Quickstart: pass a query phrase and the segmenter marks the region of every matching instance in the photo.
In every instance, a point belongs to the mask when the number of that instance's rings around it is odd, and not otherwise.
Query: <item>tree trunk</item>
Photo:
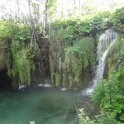
[[[46,0],[45,3],[45,13],[44,11],[45,15],[44,23],[46,24],[44,24],[45,28],[45,34],[49,33],[48,32],[48,13],[47,15],[48,11],[48,0]]]
[[[81,13],[81,4],[80,6],[81,2],[80,0],[79,1],[79,16]]]

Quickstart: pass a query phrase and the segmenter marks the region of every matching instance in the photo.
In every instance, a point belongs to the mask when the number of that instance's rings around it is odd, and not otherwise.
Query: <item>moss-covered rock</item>
[[[79,41],[75,41],[77,42],[72,46],[66,46],[64,45],[66,41],[60,41],[56,39],[54,41],[50,41],[50,66],[52,83],[56,86],[68,87],[70,89],[78,89],[86,86],[86,85],[91,79],[91,73],[93,66],[95,62],[95,52],[92,51],[96,51],[94,49],[94,39],[91,37],[85,37],[87,38],[83,38]]]
[[[6,42],[2,41],[0,43],[0,70],[5,69],[7,65],[7,52],[8,44]]]
[[[123,65],[124,64],[123,59],[124,61],[124,35],[120,34],[119,33],[115,43],[109,52],[106,60],[106,65],[104,74],[104,78],[107,78],[108,77],[110,73],[119,68],[119,66]]]

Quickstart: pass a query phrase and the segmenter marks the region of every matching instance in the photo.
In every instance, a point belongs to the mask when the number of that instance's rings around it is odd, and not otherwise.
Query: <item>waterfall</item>
[[[107,30],[100,36],[99,41],[97,48],[97,62],[98,62],[96,67],[95,70],[95,74],[91,82],[91,86],[84,91],[83,92],[84,95],[91,95],[93,90],[94,90],[98,83],[101,82],[102,78],[103,80],[103,75],[104,71],[106,58],[110,49],[114,44],[116,42],[117,34],[117,33],[111,30]]]

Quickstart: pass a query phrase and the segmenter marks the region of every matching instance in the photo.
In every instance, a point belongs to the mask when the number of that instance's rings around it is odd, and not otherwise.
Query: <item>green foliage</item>
[[[94,26],[98,31],[106,29],[110,27],[111,25],[111,24],[110,20],[112,15],[112,11],[102,11],[104,12],[100,12],[94,16],[93,21]]]
[[[114,27],[117,31],[124,32],[124,7],[117,9],[113,15],[111,20],[114,26]]]
[[[53,60],[54,60],[51,68],[60,72],[59,67],[59,59],[62,59],[62,72],[64,76],[63,77],[64,82],[68,82],[71,85],[77,84],[78,85],[81,79],[79,81],[79,77],[84,76],[80,73],[84,73],[80,70],[82,70],[86,72],[86,68],[87,69],[91,70],[95,61],[95,49],[97,42],[97,35],[101,32],[109,28],[113,28],[117,29],[121,22],[121,27],[124,27],[122,26],[123,20],[123,8],[114,11],[113,10],[109,11],[99,12],[99,13],[92,15],[85,15],[82,17],[77,18],[61,19],[57,20],[51,24],[50,39],[52,45],[51,50],[52,53],[53,51]],[[113,68],[119,58],[122,59],[124,54],[123,36],[119,36],[118,39],[118,43],[114,45],[110,52],[109,52],[107,60],[110,58],[108,62],[108,68]],[[98,93],[97,95],[101,95],[103,90],[101,89]],[[119,27],[119,28],[122,32],[122,28]],[[90,38],[88,38],[92,36],[94,39]],[[55,45],[56,47],[52,46]],[[53,70],[52,73],[54,73]],[[69,75],[67,76],[64,75]]]
[[[119,56],[118,54],[119,58],[122,58],[123,60],[124,54],[124,35],[123,34],[119,34],[121,35],[118,35],[118,39],[116,40],[118,41],[116,46],[115,46],[118,51],[118,52]]]
[[[86,15],[82,17],[78,18],[61,19],[57,20],[51,24],[51,28],[52,28],[51,34],[54,34],[55,36],[59,34],[63,34],[61,36],[63,40],[70,41],[75,40],[83,36],[87,36],[91,35],[93,31],[98,32],[102,31],[113,26],[117,31],[119,31],[123,32],[124,24],[124,7],[121,8],[114,11],[113,10],[109,11],[99,12],[99,13],[92,15]]]
[[[101,112],[98,116],[97,114],[95,121],[96,119],[96,124],[122,124],[120,122],[112,118],[109,113],[102,111]]]
[[[20,23],[17,23],[5,20],[0,20],[0,33],[1,31],[0,35],[0,39],[1,41],[8,38],[16,40],[17,39],[25,41],[27,39],[31,38],[30,34],[27,28],[24,24]]]
[[[34,68],[34,66],[33,59],[36,54],[37,49],[36,47],[35,49],[36,45],[35,43],[31,45],[30,42],[31,37],[30,33],[25,25],[7,21],[0,21],[0,40],[1,42],[5,42],[5,39],[9,39],[8,43],[8,56],[7,61],[8,75],[13,78],[12,79],[17,81],[16,79],[22,83],[27,83],[29,85],[31,78],[31,70],[35,69]]]
[[[98,30],[103,30],[107,28],[110,18],[111,14],[111,12],[107,12],[109,11],[105,12],[101,12],[96,15],[93,15],[83,16],[83,18],[72,18],[64,20],[65,19],[58,20],[51,24],[53,32],[51,33],[57,33],[59,30],[63,34],[63,38],[69,40],[67,39],[73,40],[79,37],[84,36],[90,35],[90,32],[91,34],[93,30],[100,31]]]
[[[124,103],[123,105],[124,98],[124,92],[123,94],[124,88],[123,82],[124,78],[123,79],[124,75],[124,68],[122,67],[119,68],[119,69],[112,73],[111,74],[108,80],[105,80],[98,86],[93,94],[93,100],[99,103],[102,109],[110,114],[112,118],[117,118],[115,119],[121,120],[121,118],[120,118],[124,111]]]
[[[94,124],[96,123],[87,116],[86,115],[83,109],[79,109],[78,116],[79,120],[79,124]]]
[[[93,119],[92,119],[88,117],[85,113],[84,109],[79,109],[78,113],[79,123],[80,124],[122,124],[122,123],[114,118],[112,118],[111,114],[108,112],[106,112],[102,110],[101,109],[99,115],[96,115],[95,117],[95,114]]]
[[[9,76],[10,76],[14,79],[16,79],[18,76],[18,81],[19,79],[21,83],[25,83],[30,84],[31,76],[30,78],[31,74],[31,69],[34,69],[33,61],[30,60],[30,58],[28,58],[28,53],[30,52],[28,46],[27,48],[23,48],[23,46],[17,53],[17,49],[16,51],[15,48],[17,46],[13,46],[16,44],[12,43],[11,45],[12,59],[11,57],[12,61],[12,65],[13,65],[11,69],[9,66],[8,70]]]
[[[56,86],[59,86],[61,82],[60,74],[59,73],[55,73]]]
[[[95,56],[93,52],[94,50],[95,45],[94,47],[94,45],[93,38],[87,37],[80,40],[80,41],[76,43],[73,47],[69,47],[65,49],[65,51],[67,58],[71,57],[76,58],[74,57],[78,58],[78,60],[80,64],[77,65],[80,65],[81,64],[84,69],[88,67],[90,64],[93,65],[95,60]]]
[[[6,38],[10,38],[12,34],[11,33],[15,34],[14,33],[16,32],[17,28],[17,27],[12,25],[15,25],[13,23],[8,21],[0,20],[0,39],[1,41],[5,39]],[[13,32],[10,31],[14,28]]]
[[[47,7],[48,10],[47,11],[48,16],[50,17],[55,13],[56,9],[56,4],[57,0],[48,0]]]
[[[83,109],[79,109],[78,116],[79,120],[79,124],[122,124],[120,122],[112,118],[111,117],[109,113],[105,113],[104,111],[101,111],[101,113],[95,117],[93,118],[95,119],[90,119],[85,113]]]
[[[94,92],[92,97],[95,102],[100,106],[101,110],[102,111],[97,120],[98,120],[99,123],[102,124],[106,122],[107,122],[110,124],[120,124],[124,119],[124,102],[123,104],[124,98],[124,92],[123,94],[124,88],[124,83],[123,85],[124,77],[124,65],[123,61],[124,55],[124,36],[121,34],[119,34],[117,40],[115,44],[111,49],[109,52],[107,59],[108,69],[109,70],[108,75],[109,73],[108,78],[107,80],[103,80],[96,88]],[[116,69],[114,72],[112,71],[115,69]]]
[[[52,39],[50,47],[50,66],[51,70],[52,82],[54,83],[56,82],[57,87],[59,82],[59,85],[62,85],[60,84],[61,82],[64,86],[68,86],[70,88],[79,87],[87,83],[85,81],[82,82],[82,78],[83,80],[85,79],[83,72],[84,71],[87,69],[92,69],[93,64],[94,66],[95,59],[94,46],[94,39],[91,37],[87,37],[80,39],[78,39],[73,45],[68,43],[70,42],[62,39],[61,34],[59,35],[53,39]],[[55,74],[55,79],[54,77]],[[89,73],[88,71],[87,73]],[[72,42],[73,44],[73,41]]]
[[[107,67],[108,65],[108,74],[112,72],[111,71],[115,68],[116,68],[121,64],[123,63],[124,55],[124,35],[122,34],[118,34],[116,43],[113,45],[109,51],[108,55],[106,56],[108,56],[106,62]]]

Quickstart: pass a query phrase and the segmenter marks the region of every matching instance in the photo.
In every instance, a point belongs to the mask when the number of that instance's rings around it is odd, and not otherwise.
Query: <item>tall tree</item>
[[[48,21],[49,19],[55,11],[55,5],[57,0],[45,0],[45,6],[44,15],[44,19],[45,33],[47,34],[49,30]]]
[[[45,25],[44,23],[45,29],[45,33],[48,33],[48,1],[50,0],[45,0],[45,12],[44,10],[45,16],[44,21]]]

